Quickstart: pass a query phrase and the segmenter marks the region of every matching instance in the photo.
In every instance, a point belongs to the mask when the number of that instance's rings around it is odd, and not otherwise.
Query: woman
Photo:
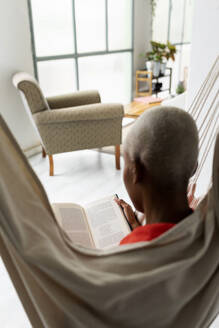
[[[180,109],[173,107],[156,107],[145,112],[135,123],[124,143],[124,157],[125,165],[123,177],[126,188],[131,199],[137,211],[142,213],[140,221],[129,205],[121,199],[115,200],[123,208],[128,219],[134,230],[119,243],[121,244],[133,243],[143,241],[149,241],[159,236],[174,226],[193,212],[188,203],[187,193],[189,180],[196,170],[198,154],[198,133],[196,125],[192,117],[186,112]],[[140,222],[146,218],[146,224],[142,226]]]

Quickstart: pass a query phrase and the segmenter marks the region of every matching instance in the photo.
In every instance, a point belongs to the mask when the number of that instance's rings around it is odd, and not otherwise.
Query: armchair
[[[97,148],[111,145],[115,145],[115,155],[116,169],[120,169],[120,147],[122,132],[122,120],[124,113],[122,104],[102,104],[100,98],[98,91],[81,91],[64,95],[45,98],[37,82],[33,77],[26,73],[22,72],[13,75],[13,83],[20,93],[26,109],[31,116],[32,120],[41,140],[43,158],[48,154],[50,166],[50,176],[54,176],[54,168],[53,155],[59,153],[67,152],[76,150]]]

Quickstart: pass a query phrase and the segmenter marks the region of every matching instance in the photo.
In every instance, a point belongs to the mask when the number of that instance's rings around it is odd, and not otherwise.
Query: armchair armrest
[[[94,90],[89,90],[91,91],[80,91],[68,94],[61,95],[57,96],[49,97],[47,99],[50,109],[56,109],[72,107],[77,106],[85,105],[89,104],[100,103],[101,99],[100,98],[99,92]]]
[[[49,110],[34,114],[33,116],[36,124],[45,124],[60,123],[67,122],[97,120],[102,120],[120,118],[124,117],[124,110],[122,104],[93,104],[89,105],[82,106],[76,107],[53,110]]]

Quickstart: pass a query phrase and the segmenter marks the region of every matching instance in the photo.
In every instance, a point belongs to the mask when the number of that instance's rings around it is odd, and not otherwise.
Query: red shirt
[[[177,224],[171,223],[155,223],[153,224],[147,224],[143,226],[140,226],[136,228],[129,234],[120,241],[120,245],[128,244],[133,243],[145,241],[150,241],[156,238]]]

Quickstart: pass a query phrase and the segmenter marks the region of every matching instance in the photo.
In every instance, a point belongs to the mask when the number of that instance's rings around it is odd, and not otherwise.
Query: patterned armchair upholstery
[[[40,137],[41,142],[43,149],[43,156],[49,155],[50,169],[50,175],[54,175],[53,162],[53,155],[59,153],[77,150],[103,147],[104,146],[115,145],[115,150],[116,168],[120,170],[120,147],[122,132],[122,119],[124,115],[123,105],[119,104],[102,104],[100,98],[98,91],[81,91],[64,95],[45,98],[37,82],[33,77],[26,73],[20,72],[13,75],[13,83],[20,92],[25,107],[31,115],[32,119]]]

